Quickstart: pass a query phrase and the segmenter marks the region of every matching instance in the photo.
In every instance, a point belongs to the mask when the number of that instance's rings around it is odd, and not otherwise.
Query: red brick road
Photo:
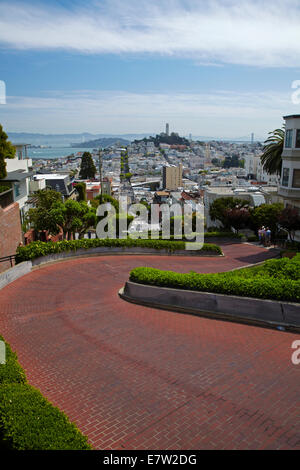
[[[183,271],[195,270],[205,272],[219,271],[245,265],[270,255],[266,250],[248,245],[229,245],[224,247],[225,258],[205,258],[114,256],[70,260],[49,266],[31,273],[0,291],[0,332],[17,351],[30,383],[36,387],[75,422],[97,449],[300,449],[299,391],[300,379],[300,367],[291,363],[292,343],[299,335],[153,309],[131,304],[119,299],[117,294],[132,267],[143,265]]]

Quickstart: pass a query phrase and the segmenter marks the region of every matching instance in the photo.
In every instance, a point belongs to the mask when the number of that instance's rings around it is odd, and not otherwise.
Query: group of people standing
[[[271,231],[269,227],[266,227],[262,226],[258,231],[259,243],[264,245],[265,246],[270,246],[271,242]]]

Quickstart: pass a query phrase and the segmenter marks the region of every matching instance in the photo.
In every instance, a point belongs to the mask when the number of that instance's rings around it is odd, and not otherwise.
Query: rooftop
[[[35,179],[39,179],[54,180],[62,179],[63,181],[66,177],[70,176],[66,173],[67,174],[54,174],[50,173],[52,174],[39,174],[35,175]]]

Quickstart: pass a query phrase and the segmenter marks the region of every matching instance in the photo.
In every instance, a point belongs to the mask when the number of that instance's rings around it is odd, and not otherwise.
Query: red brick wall
[[[15,254],[17,247],[22,240],[22,233],[20,217],[19,207],[18,203],[13,203],[3,210],[0,206],[0,258],[6,256],[10,255]],[[10,262],[0,262],[0,273],[10,268]]]

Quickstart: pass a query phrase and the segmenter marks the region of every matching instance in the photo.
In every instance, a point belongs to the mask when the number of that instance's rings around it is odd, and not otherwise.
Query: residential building
[[[70,180],[69,174],[38,174],[34,176],[34,181],[36,181],[44,179],[47,187],[58,192],[62,194],[64,200],[69,199],[76,199],[77,192]]]
[[[297,208],[300,214],[300,114],[294,115],[285,116],[285,134],[284,147],[282,155],[282,171],[278,194],[283,198],[285,207]],[[300,232],[297,232],[295,236],[295,240],[300,241]]]
[[[9,185],[12,189],[11,196],[13,198],[13,202],[17,202],[20,210],[21,222],[23,223],[28,207],[28,197],[31,191],[30,187],[34,173],[32,170],[32,160],[27,157],[27,144],[14,144],[16,151],[16,157],[12,159],[5,159],[7,175],[0,183]]]
[[[171,165],[165,165],[163,168],[163,189],[172,190],[170,191],[175,191],[182,187],[182,164],[179,164],[179,166]]]
[[[286,126],[284,147],[282,155],[282,171],[279,189],[279,193],[283,198],[285,205],[296,207],[300,210],[300,115],[284,116]]]

